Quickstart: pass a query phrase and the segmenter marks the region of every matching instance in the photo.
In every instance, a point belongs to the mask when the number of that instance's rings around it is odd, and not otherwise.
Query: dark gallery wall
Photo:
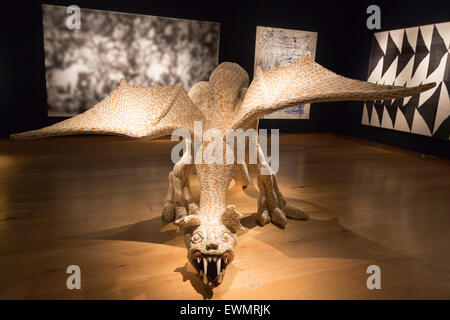
[[[404,1],[267,1],[263,0],[243,1],[139,1],[135,0],[121,1],[116,0],[102,1],[74,1],[43,1],[45,3],[69,6],[74,4],[87,8],[220,22],[220,61],[238,62],[252,78],[256,25],[312,31],[319,32],[315,59],[322,65],[342,75],[364,80],[367,76],[373,31],[366,28],[366,8],[373,3],[381,7],[381,31],[441,22],[450,21],[450,1]],[[28,1],[26,5],[20,1],[0,12],[1,23],[0,80],[0,136],[6,136],[11,133],[38,128],[61,119],[47,118],[41,1]],[[427,137],[360,125],[362,113],[362,102],[313,103],[309,120],[262,120],[259,126],[267,128],[280,128],[280,132],[338,132],[424,153],[450,158],[450,142]]]
[[[363,110],[361,102],[344,102],[338,104],[341,106],[336,119],[336,131],[385,144],[408,149],[422,153],[441,157],[450,158],[450,142],[420,135],[362,125],[360,124]],[[450,1],[423,1],[395,1],[377,2],[381,9],[381,31],[391,30],[450,21]],[[348,30],[354,30],[350,45],[352,49],[348,53],[349,63],[345,66],[349,76],[359,79],[367,79],[371,41],[374,32],[360,26],[366,22],[362,20]],[[363,6],[367,7],[368,2]]]

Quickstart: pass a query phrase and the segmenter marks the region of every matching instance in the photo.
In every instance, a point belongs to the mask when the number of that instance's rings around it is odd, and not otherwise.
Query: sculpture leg
[[[288,204],[278,187],[276,176],[270,168],[259,146],[259,159],[257,165],[254,166],[257,175],[258,187],[260,194],[258,200],[258,205],[257,220],[260,225],[264,225],[271,222],[283,229],[287,223],[287,217],[299,220],[307,220],[308,216],[305,212]],[[261,168],[265,168],[272,173],[268,175],[261,175]]]
[[[169,174],[169,185],[168,192],[162,215],[163,220],[167,222],[173,221],[189,214],[197,214],[198,206],[193,202],[189,184],[189,176],[193,169],[194,165],[187,162],[187,158],[183,156],[181,160],[175,164],[174,168]]]
[[[244,164],[239,164],[235,165],[234,170],[234,179],[236,183],[237,184],[241,186],[244,191],[251,183],[251,179],[249,175],[248,168],[246,163],[242,163]]]

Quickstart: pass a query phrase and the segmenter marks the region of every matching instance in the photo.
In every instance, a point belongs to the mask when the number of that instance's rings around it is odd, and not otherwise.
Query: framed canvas
[[[257,26],[256,32],[255,55],[254,67],[258,66],[265,70],[281,67],[301,58],[305,54],[309,52],[314,60],[315,56],[318,32],[314,32],[295,30]],[[309,119],[310,104],[303,104],[282,110],[276,112],[263,118],[267,119]]]
[[[406,86],[414,86],[425,83],[436,82],[436,87],[418,95],[402,99],[385,101],[365,102],[363,108],[362,121],[363,125],[379,127],[449,140],[450,136],[450,103],[449,99],[450,61],[449,55],[450,39],[450,22],[442,23],[375,33],[373,40],[368,75],[368,81],[380,84]]]
[[[43,4],[43,24],[48,112],[48,116],[72,116],[83,112],[95,104],[117,87],[121,78],[125,78],[128,82],[139,86],[172,85],[182,81],[187,91],[197,82],[208,79],[209,75],[218,63],[220,23],[189,20],[87,9],[80,8],[80,29],[69,29],[66,22],[70,15],[67,11],[67,7]]]

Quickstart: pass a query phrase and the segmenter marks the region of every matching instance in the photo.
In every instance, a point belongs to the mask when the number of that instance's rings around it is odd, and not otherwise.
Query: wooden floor
[[[236,248],[236,258],[228,270],[223,284],[212,292],[205,289],[186,263],[186,252],[181,233],[171,224],[163,225],[160,215],[167,186],[167,175],[171,168],[170,151],[174,143],[164,140],[149,142],[116,137],[87,136],[55,138],[44,140],[22,142],[0,139],[0,299],[304,299],[450,299],[450,162],[437,159],[423,159],[416,154],[384,149],[365,143],[329,134],[300,134],[280,137],[280,168],[278,177],[281,189],[290,202],[308,212],[312,218],[308,221],[290,221],[284,231],[272,225],[256,227],[251,216],[256,210],[256,189],[252,188],[245,193],[237,188],[231,188],[229,201],[248,217]],[[67,290],[66,284],[68,265],[80,265],[82,290]],[[366,268],[373,263],[381,268],[381,290],[368,290]],[[198,177],[193,176],[193,192],[198,195]]]

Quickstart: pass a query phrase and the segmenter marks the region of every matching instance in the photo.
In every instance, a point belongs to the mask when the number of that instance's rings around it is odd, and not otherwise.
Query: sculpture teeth
[[[225,258],[224,260],[225,264],[227,264],[228,258]]]
[[[212,258],[210,257],[208,257],[208,262],[211,262],[212,260]]]
[[[206,274],[204,274],[203,277],[203,282],[205,285],[209,282],[208,281]]]
[[[217,257],[214,257],[213,260],[215,263],[217,261]]]
[[[208,284],[210,287],[212,285],[211,281],[209,281]]]
[[[223,273],[220,273],[218,277],[218,283],[220,284],[223,280]]]
[[[205,258],[203,258],[203,265],[204,277],[206,277],[207,273],[207,262]]]
[[[200,264],[201,260],[201,258],[199,257],[197,257],[197,263]]]
[[[217,259],[217,266],[216,264],[217,268],[217,275],[219,275],[221,270],[221,259],[219,259],[221,258]]]
[[[203,276],[203,270],[200,270],[199,274],[201,275],[199,276]]]

